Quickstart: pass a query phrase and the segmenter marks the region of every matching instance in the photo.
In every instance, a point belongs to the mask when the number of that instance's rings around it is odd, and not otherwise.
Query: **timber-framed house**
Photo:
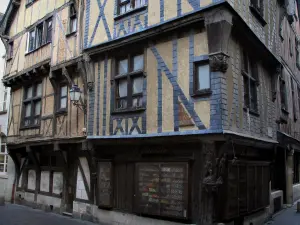
[[[9,127],[7,140],[8,150],[16,165],[16,202],[72,214],[72,216],[108,224],[193,224],[210,225],[215,223],[260,224],[280,206],[291,201],[291,190],[283,187],[292,177],[285,174],[286,165],[299,165],[299,160],[285,165],[282,156],[288,156],[297,149],[296,141],[286,147],[288,124],[295,124],[289,119],[293,105],[284,100],[288,99],[285,83],[291,82],[281,74],[289,59],[296,83],[290,93],[293,98],[298,98],[296,86],[299,81],[299,71],[291,60],[299,59],[299,24],[295,22],[298,17],[296,1],[265,0],[150,0],[13,0],[10,4],[2,22],[1,38],[5,42],[8,54],[4,84],[11,87],[11,98]],[[80,103],[72,104],[71,95],[74,91],[82,96]],[[287,44],[291,51],[281,58]],[[280,175],[279,185],[275,175]],[[270,192],[270,185],[277,188]]]
[[[80,36],[83,18],[83,1],[49,0],[15,0],[10,2],[1,25],[2,32],[1,37],[6,46],[7,53],[5,75],[3,81],[5,85],[11,87],[11,99],[7,141],[9,153],[15,164],[16,173],[15,192],[15,201],[18,203],[60,212],[72,212],[73,201],[76,197],[76,188],[77,166],[80,162],[78,155],[82,148],[86,135],[86,127],[85,108],[80,109],[72,104],[70,100],[70,89],[76,85],[85,93],[87,89],[86,80],[86,70],[81,52],[83,47]],[[83,193],[80,198],[89,199]],[[83,105],[86,100],[82,99]]]

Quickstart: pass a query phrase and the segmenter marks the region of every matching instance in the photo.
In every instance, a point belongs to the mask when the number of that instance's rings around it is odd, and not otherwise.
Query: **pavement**
[[[270,221],[265,224],[266,225],[300,225],[300,213],[297,213],[296,210],[297,207],[295,203],[292,207],[285,209],[276,214]]]
[[[96,225],[93,223],[87,222],[63,216],[53,213],[47,213],[43,211],[34,209],[28,207],[17,205],[11,204],[7,204],[4,206],[0,206],[0,225]]]

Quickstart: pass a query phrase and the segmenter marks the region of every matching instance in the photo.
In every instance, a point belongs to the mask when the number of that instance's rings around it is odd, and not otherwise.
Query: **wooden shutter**
[[[97,192],[97,204],[98,206],[107,207],[112,207],[112,163],[110,162],[99,162],[98,165],[98,175],[97,184],[98,188]]]
[[[137,205],[140,213],[144,214],[184,219],[188,218],[188,211],[187,213],[188,205],[188,163],[141,163],[137,165],[137,198]]]

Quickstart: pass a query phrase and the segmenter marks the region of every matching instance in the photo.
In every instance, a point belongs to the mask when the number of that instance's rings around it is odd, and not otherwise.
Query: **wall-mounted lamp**
[[[73,105],[77,107],[83,111],[85,112],[86,110],[86,106],[82,99],[81,94],[82,96],[82,92],[78,86],[79,85],[72,85],[71,89],[70,90],[70,99]]]

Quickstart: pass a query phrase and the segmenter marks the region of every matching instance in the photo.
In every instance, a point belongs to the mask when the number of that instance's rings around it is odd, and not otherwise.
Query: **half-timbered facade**
[[[80,163],[77,152],[81,151],[86,136],[85,99],[82,99],[82,107],[80,108],[72,104],[69,93],[70,89],[76,85],[81,89],[84,95],[86,88],[85,67],[81,52],[82,46],[80,35],[83,18],[83,1],[55,0],[20,0],[10,2],[1,25],[1,37],[6,46],[7,52],[5,75],[3,81],[5,85],[11,87],[11,101],[9,113],[7,142],[9,154],[14,160],[16,172],[15,186],[16,188],[15,201],[19,203],[61,212],[67,211],[72,213],[73,201],[76,195],[76,188],[75,183],[77,175],[74,167]]]
[[[279,26],[276,18],[280,3],[274,0],[266,1],[196,1],[182,0],[92,1],[86,0],[84,36],[84,52],[88,55],[89,65],[87,80],[89,85],[88,96],[88,121],[87,130],[88,148],[91,153],[90,182],[90,198],[87,202],[80,199],[74,200],[74,216],[87,217],[104,223],[137,224],[170,224],[179,223],[208,224],[233,221],[237,224],[255,224],[264,220],[269,212],[265,209],[269,204],[270,165],[274,156],[274,148],[277,143],[275,112],[276,103],[273,97],[274,87],[272,82],[280,62],[276,56]],[[81,182],[81,176],[76,181]]]

